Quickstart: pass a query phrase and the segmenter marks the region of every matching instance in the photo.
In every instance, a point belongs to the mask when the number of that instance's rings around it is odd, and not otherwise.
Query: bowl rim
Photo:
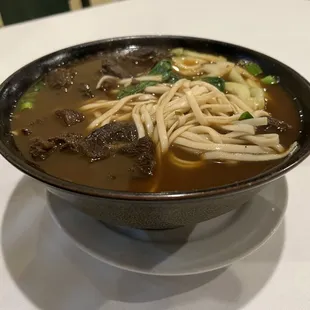
[[[309,145],[304,153],[291,163],[281,163],[267,171],[253,177],[237,182],[212,188],[188,191],[172,191],[151,193],[149,192],[134,192],[103,189],[75,183],[61,179],[35,168],[9,150],[1,138],[0,143],[0,154],[12,165],[27,175],[36,179],[54,188],[64,191],[68,191],[74,194],[78,194],[109,199],[148,201],[162,201],[199,198],[214,198],[219,196],[223,197],[228,195],[235,194],[251,189],[254,189],[277,179],[285,174],[306,159],[310,153]],[[25,70],[32,65],[53,57],[67,53],[73,50],[86,48],[93,45],[104,44],[129,40],[154,40],[158,39],[199,41],[206,44],[226,46],[232,48],[240,48],[246,53],[253,54],[266,59],[283,68],[294,76],[299,78],[310,91],[310,83],[300,74],[293,69],[281,62],[265,54],[243,46],[222,41],[205,38],[189,36],[169,35],[139,35],[135,36],[128,36],[116,37],[92,41],[71,46],[65,48],[48,54],[37,59],[25,65],[13,73],[4,81],[0,84],[0,94],[4,90],[15,76]],[[306,139],[310,140],[309,135]],[[280,170],[278,166],[282,166]]]

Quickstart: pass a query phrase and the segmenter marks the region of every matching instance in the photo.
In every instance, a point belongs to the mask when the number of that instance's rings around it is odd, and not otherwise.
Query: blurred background
[[[47,16],[72,10],[77,10],[91,6],[112,3],[112,2],[125,1],[123,0],[0,0],[0,27],[38,18]]]

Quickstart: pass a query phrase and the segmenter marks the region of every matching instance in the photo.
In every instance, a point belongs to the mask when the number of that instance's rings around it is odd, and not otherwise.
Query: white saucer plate
[[[146,231],[128,230],[127,234],[121,233],[119,229],[111,229],[100,222],[80,212],[55,196],[48,194],[49,208],[54,219],[61,228],[70,236],[77,246],[99,260],[119,268],[139,273],[156,275],[171,276],[196,274],[206,272],[225,267],[246,256],[261,246],[275,232],[282,220],[285,213],[287,202],[287,191],[286,180],[283,178],[268,185],[246,205],[238,210],[212,220],[201,223],[189,228],[182,228],[171,231]]]

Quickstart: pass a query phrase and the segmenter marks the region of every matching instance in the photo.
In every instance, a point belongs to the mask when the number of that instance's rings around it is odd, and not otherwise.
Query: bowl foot
[[[115,226],[102,222],[101,223],[111,230],[118,233],[134,239],[146,242],[165,243],[182,243],[190,241],[200,240],[218,233],[218,232],[222,231],[227,227],[240,216],[243,211],[244,207],[229,212],[223,215],[207,221],[200,223],[189,225],[168,229],[138,229],[122,226]]]

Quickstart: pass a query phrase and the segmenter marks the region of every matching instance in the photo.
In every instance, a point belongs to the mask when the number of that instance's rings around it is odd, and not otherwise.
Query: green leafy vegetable
[[[177,74],[173,72],[172,65],[171,61],[167,60],[163,60],[159,62],[150,70],[149,75],[161,75],[162,77],[162,82],[170,83],[172,84],[176,82],[179,78]],[[149,86],[153,86],[158,84],[158,82],[154,81],[143,81],[136,85],[130,85],[120,90],[118,94],[117,99],[120,99],[129,95],[131,95],[144,91],[145,88]]]
[[[23,110],[28,109],[32,109],[35,101],[35,97],[36,97],[38,92],[41,90],[44,85],[45,84],[41,81],[38,82],[32,86],[30,88],[21,98],[18,105],[18,109],[22,111]]]
[[[168,80],[166,82],[170,84],[173,84],[179,80],[180,78],[176,73],[172,71],[170,74],[170,76]]]
[[[159,62],[150,70],[149,75],[160,75],[162,76],[162,80],[163,82],[167,82],[169,80],[172,73],[172,65],[171,61],[167,60],[163,60]]]
[[[242,113],[239,118],[239,120],[241,120],[252,119],[253,117],[250,113],[246,111],[247,112]]]
[[[277,76],[276,76],[269,75],[261,79],[261,82],[265,84],[271,85],[274,84],[278,84],[280,82],[280,78]]]
[[[117,96],[117,99],[121,99],[127,96],[142,92],[146,87],[151,86],[158,84],[158,82],[154,81],[143,81],[138,84],[134,85],[130,85],[120,90]]]
[[[202,76],[201,79],[203,81],[213,85],[213,86],[217,87],[220,91],[224,92],[225,88],[225,80],[219,77],[216,77]]]
[[[244,65],[244,67],[248,72],[254,76],[257,76],[263,73],[263,72],[260,66],[257,64],[253,62],[246,62]]]

